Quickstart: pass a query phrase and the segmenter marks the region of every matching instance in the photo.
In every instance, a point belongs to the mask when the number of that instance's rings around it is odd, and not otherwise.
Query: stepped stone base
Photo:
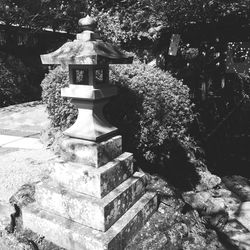
[[[128,242],[137,232],[142,227],[146,220],[157,208],[157,195],[150,193],[145,194],[146,186],[146,175],[142,173],[137,172],[133,174],[133,155],[129,153],[122,153],[122,145],[121,136],[116,136],[102,142],[94,142],[78,139],[68,138],[63,141],[61,145],[61,149],[63,153],[62,157],[54,161],[50,166],[51,170],[49,178],[36,185],[34,192],[34,202],[23,208],[22,211],[23,227],[31,230],[38,234],[45,236],[48,240],[68,250],[78,250],[82,249],[91,250],[118,250],[123,249]]]
[[[105,232],[103,232],[84,226],[80,224],[56,215],[44,210],[37,208],[33,203],[23,209],[23,224],[25,228],[28,228],[37,233],[44,236],[49,240],[60,246],[70,250],[122,250],[131,239],[145,223],[149,217],[157,208],[157,196],[153,193],[146,193],[112,226]]]
[[[103,197],[128,178],[133,175],[133,155],[130,153],[124,153],[119,156],[110,162],[99,168],[96,168],[78,163],[65,162],[59,160],[52,163],[50,167],[51,171],[50,177],[61,185],[65,186],[69,189],[78,192],[90,195],[99,198]]]
[[[106,230],[120,217],[144,194],[145,190],[146,176],[143,174],[138,172],[118,186],[103,198],[101,199],[82,194],[74,191],[70,191],[50,180],[41,183],[36,186],[35,200],[38,206],[79,223],[102,231]]]

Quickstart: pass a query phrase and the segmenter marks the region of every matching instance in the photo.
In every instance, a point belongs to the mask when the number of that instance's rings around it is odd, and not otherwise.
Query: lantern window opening
[[[70,82],[71,84],[80,85],[93,85],[108,84],[109,82],[109,66],[107,65],[69,65],[69,72]]]
[[[95,66],[94,69],[95,83],[96,85],[103,84],[108,84],[109,82],[109,66],[107,65],[103,66]]]
[[[104,82],[104,78],[103,75],[104,77],[103,69],[96,69],[95,72],[95,84],[98,84],[96,85],[103,83]]]
[[[84,67],[76,65],[69,65],[69,74],[70,82],[71,84],[80,85],[89,85],[89,72],[88,67]]]

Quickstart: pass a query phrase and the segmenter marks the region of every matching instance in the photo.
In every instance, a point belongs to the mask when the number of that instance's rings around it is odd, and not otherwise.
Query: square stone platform
[[[53,162],[50,167],[51,171],[50,177],[55,181],[71,190],[90,195],[99,198],[103,197],[128,178],[131,177],[134,172],[133,165],[133,154],[124,152],[120,155],[111,161],[99,168],[95,168],[91,166],[80,164],[82,163],[66,162],[59,159]]]
[[[75,162],[90,166],[96,167],[100,167],[118,156],[122,153],[122,136],[116,136],[102,142],[96,142],[79,139],[73,138],[69,138],[64,140],[60,145],[61,153],[65,159],[71,162]]]
[[[67,156],[67,160],[59,158],[52,163],[50,167],[51,171],[49,178],[36,185],[35,197],[35,201],[22,209],[23,226],[41,235],[45,236],[47,240],[51,241],[61,247],[71,250],[99,250],[110,249],[119,250],[123,249],[143,225],[148,218],[157,208],[157,198],[156,194],[146,192],[146,178],[145,174],[133,171],[133,155],[130,153],[122,153],[122,141],[120,136],[116,136],[106,141],[98,143],[86,141],[78,139],[66,139],[61,145],[62,150]]]
[[[146,222],[149,217],[157,210],[157,197],[155,193],[145,193],[136,204],[130,209],[112,226],[105,232],[102,232],[85,226],[63,217],[37,207],[31,204],[31,205],[23,209],[23,217],[24,227],[28,228],[46,237],[46,239],[56,244],[69,250],[122,250],[137,233]]]

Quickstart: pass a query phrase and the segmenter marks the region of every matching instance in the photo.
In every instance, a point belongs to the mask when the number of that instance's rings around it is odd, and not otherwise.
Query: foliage
[[[112,83],[120,87],[120,95],[115,98],[106,106],[104,111],[107,118],[112,124],[118,127],[120,132],[123,136],[124,150],[132,151],[137,159],[144,160],[151,162],[158,160],[163,156],[167,156],[168,151],[173,141],[177,141],[183,144],[188,141],[187,131],[188,125],[193,121],[192,105],[189,98],[189,89],[169,74],[158,69],[153,68],[142,63],[136,59],[132,65],[116,65],[111,67],[111,71],[110,78]],[[47,106],[50,118],[52,122],[52,126],[63,128],[71,123],[76,113],[72,106],[69,102],[62,99],[59,92],[60,88],[68,84],[68,74],[60,68],[56,68],[47,75],[42,84],[43,92],[43,99]]]
[[[68,72],[69,71],[63,70],[60,66],[49,72],[44,79],[41,84],[42,90],[42,100],[46,103],[49,116],[52,127],[63,129],[73,123],[78,111],[74,107],[70,102],[71,101],[61,97],[61,88],[68,86],[69,83]]]
[[[1,75],[2,81],[1,86],[3,90],[3,94],[5,98],[1,100],[2,105],[8,105],[15,104],[27,101],[31,101],[36,100],[40,97],[40,85],[37,85],[34,81],[40,74],[36,71],[32,71],[31,68],[26,65],[20,58],[15,55],[4,52],[0,52],[0,62],[3,73]],[[32,72],[36,76],[36,78],[31,76]],[[3,81],[6,79],[6,82]],[[32,62],[34,63],[34,59]]]
[[[225,0],[190,0],[186,1],[180,0],[167,0],[163,1],[153,0],[144,0],[134,1],[136,0],[109,2],[92,0],[91,3],[103,14],[108,15],[112,18],[115,17],[116,29],[121,31],[113,31],[119,35],[125,31],[128,33],[130,38],[136,38],[140,39],[145,38],[155,41],[160,37],[162,31],[166,30],[174,32],[181,32],[189,24],[193,24],[216,23],[226,21],[237,16],[245,20],[245,23],[248,24],[248,20],[250,13],[250,6],[248,0],[233,0],[229,1]],[[122,41],[123,36],[118,36]],[[105,23],[106,16],[102,21]],[[117,20],[119,20],[119,24],[117,24]]]
[[[15,77],[6,67],[3,63],[0,63],[0,107],[2,107],[17,103],[19,98],[20,98],[20,91],[16,85],[15,81]]]
[[[107,11],[101,10],[103,11],[97,11],[99,10],[95,9],[93,15],[97,18],[98,26],[98,27],[103,39],[106,39],[113,44],[119,46],[129,41],[133,38],[133,32],[125,27],[127,27],[127,19],[121,19],[121,16],[118,10],[114,11],[114,12],[110,10],[106,12]]]
[[[125,144],[134,152],[138,151],[143,154],[146,160],[152,161],[169,150],[170,142],[175,140],[180,141],[185,141],[187,137],[187,128],[193,118],[189,96],[189,89],[170,75],[170,74],[143,64],[136,60],[133,64],[125,66],[119,65],[113,67],[111,77],[112,81],[122,89],[120,96],[110,104],[110,116],[113,122],[120,130],[126,139]]]
[[[164,29],[173,30],[182,30],[187,24],[194,23],[215,23],[232,16],[238,16],[248,21],[250,10],[249,0],[185,0],[166,0],[162,1],[154,0],[130,0],[126,1],[120,0],[116,1],[78,0],[60,0],[56,1],[52,0],[1,0],[0,5],[0,19],[7,24],[17,24],[39,29],[46,28],[60,29],[70,32],[76,32],[77,28],[77,21],[86,13],[91,12],[95,15],[99,16],[102,23],[101,26],[107,32],[116,36],[120,43],[125,39],[139,38],[140,39],[145,37],[152,40],[156,40]]]
[[[78,0],[56,0],[58,1],[50,0],[1,0],[0,5],[0,19],[8,25],[16,24],[37,29],[46,28],[59,29],[64,30],[70,32],[75,32],[76,25],[79,19],[82,17],[83,13],[86,9],[86,1]]]

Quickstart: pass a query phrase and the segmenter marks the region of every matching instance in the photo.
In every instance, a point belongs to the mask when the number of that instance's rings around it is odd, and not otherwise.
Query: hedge
[[[74,121],[77,115],[77,111],[68,99],[61,97],[61,88],[68,86],[69,80],[68,71],[63,70],[60,66],[49,72],[44,79],[41,84],[42,90],[42,99],[46,104],[47,109],[51,125],[54,128],[58,128],[61,130],[68,128]]]

